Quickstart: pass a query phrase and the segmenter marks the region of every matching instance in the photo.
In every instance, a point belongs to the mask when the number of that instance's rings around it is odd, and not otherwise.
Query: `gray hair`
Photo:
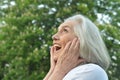
[[[110,57],[109,57],[107,49],[102,39],[99,31],[95,24],[90,20],[84,16],[82,15],[77,15],[70,17],[65,20],[66,21],[72,21],[70,20],[78,22],[78,24],[74,26],[74,31],[76,35],[79,38],[80,42],[80,56],[89,62],[92,63],[98,64],[100,66],[104,69],[106,70],[109,67],[110,63]]]

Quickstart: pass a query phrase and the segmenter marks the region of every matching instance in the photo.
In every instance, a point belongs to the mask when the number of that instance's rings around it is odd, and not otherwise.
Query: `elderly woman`
[[[101,37],[98,29],[93,22],[92,22],[87,18],[82,15],[76,15],[66,19],[58,28],[58,32],[52,37],[53,41],[53,45],[51,48],[51,67],[48,73],[44,79],[45,80],[108,80],[108,77],[105,71],[109,66],[110,62],[110,58],[107,51],[106,47]]]

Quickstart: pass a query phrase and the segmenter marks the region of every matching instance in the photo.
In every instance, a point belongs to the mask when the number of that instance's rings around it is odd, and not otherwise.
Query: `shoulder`
[[[63,80],[108,80],[108,78],[106,72],[103,70],[105,69],[103,69],[99,66],[95,64],[83,64],[85,65],[81,65],[73,69],[69,72],[68,71],[68,75],[67,73]]]

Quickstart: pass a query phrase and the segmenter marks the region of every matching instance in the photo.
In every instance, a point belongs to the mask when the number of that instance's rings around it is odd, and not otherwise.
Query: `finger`
[[[75,47],[73,48],[78,49],[80,48],[80,42],[78,38],[75,44]]]
[[[77,38],[76,38],[74,39],[73,40],[71,44],[70,49],[71,50],[73,50],[74,49],[76,44]]]
[[[54,54],[55,50],[54,46],[52,46],[50,52],[51,56]]]
[[[67,56],[68,51],[71,44],[71,41],[69,41],[65,46],[62,53],[60,55],[57,62],[60,63],[64,62],[63,61]]]
[[[69,49],[71,44],[71,41],[69,41],[66,45],[64,49],[66,53]]]

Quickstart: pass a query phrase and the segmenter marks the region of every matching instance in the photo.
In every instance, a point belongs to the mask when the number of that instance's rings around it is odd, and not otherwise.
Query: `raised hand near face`
[[[56,63],[55,59],[54,61],[55,48],[53,45],[50,50],[50,70],[53,71],[55,67]]]
[[[50,80],[54,79],[55,80],[60,80],[72,69],[77,66],[81,63],[85,61],[84,59],[80,58],[79,50],[80,44],[78,39],[76,38],[74,39],[72,40],[74,41],[70,41],[68,42],[63,50],[59,51],[59,53],[53,53],[56,54],[60,54],[60,55],[54,68],[54,70],[52,76],[51,75]],[[58,77],[58,75],[56,79],[55,76],[56,75],[58,74],[59,75],[59,79]],[[54,78],[52,77],[53,75],[54,77]]]
[[[79,48],[80,46],[79,40],[76,38],[74,39],[72,40],[74,41],[69,41],[66,45],[63,51],[62,50],[60,54],[62,55],[60,55],[56,64],[56,67],[59,71],[60,69],[60,73],[61,72],[64,74],[68,73],[70,70],[77,66],[81,63],[85,61],[84,59],[80,58]]]

